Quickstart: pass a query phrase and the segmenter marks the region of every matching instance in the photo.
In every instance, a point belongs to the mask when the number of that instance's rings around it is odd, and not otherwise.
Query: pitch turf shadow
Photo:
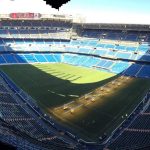
[[[72,81],[80,77],[78,76],[70,76],[70,74],[68,74],[68,78],[64,72],[64,77],[67,79],[61,79],[57,77],[54,75],[49,74],[37,68],[32,65],[13,65],[9,66],[1,66],[1,69],[8,74],[17,85],[18,85],[30,95],[34,98],[41,104],[40,101],[48,108],[60,106],[63,104],[75,99],[75,98],[70,95],[74,95],[81,97],[80,96],[85,94],[91,91],[96,88],[101,86],[113,80],[118,77],[117,75],[113,77],[103,80],[103,81],[91,83],[77,84],[70,82],[69,79],[71,78]],[[58,75],[62,75],[59,73],[58,71]]]
[[[53,75],[47,73],[43,71],[32,65],[13,65],[9,66],[1,66],[0,68],[9,75],[14,82],[18,85],[36,100],[41,107],[45,110],[60,106],[77,98],[70,96],[72,95],[76,95],[80,96],[91,91],[92,90],[109,82],[117,78],[119,75],[97,82],[92,83],[80,84],[76,84],[69,81],[70,74],[66,74],[63,76],[67,79],[61,79]],[[102,106],[98,106],[93,109],[89,109],[86,114],[82,115],[82,116],[72,120],[68,120],[75,128],[73,129],[77,130],[88,137],[92,139],[97,137],[105,132],[109,130],[109,132],[116,127],[123,120],[119,117],[130,111],[137,105],[137,103],[141,100],[142,94],[145,90],[149,88],[150,84],[149,80],[141,79],[131,83],[124,89],[116,90],[114,96],[108,98],[108,100]],[[92,125],[93,118],[96,124]],[[62,75],[58,71],[58,75]],[[143,84],[144,82],[144,86],[138,86]],[[113,120],[113,126],[110,122],[112,123]],[[115,121],[114,119],[115,116]]]

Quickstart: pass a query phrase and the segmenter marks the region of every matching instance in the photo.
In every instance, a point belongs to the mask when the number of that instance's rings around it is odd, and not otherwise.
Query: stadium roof
[[[133,0],[135,1],[127,0],[123,1],[119,0],[89,0],[71,0],[66,4],[61,7],[59,11],[55,9],[51,8],[51,6],[47,5],[46,6],[46,1],[42,0],[0,0],[0,12],[1,14],[5,13],[20,12],[28,12],[43,13],[48,14],[46,13],[52,14],[56,13],[57,15],[58,13],[73,14],[71,15],[80,14],[86,17],[86,22],[89,23],[113,23],[134,24],[150,24],[150,11],[149,7],[150,5],[150,1],[148,0]]]

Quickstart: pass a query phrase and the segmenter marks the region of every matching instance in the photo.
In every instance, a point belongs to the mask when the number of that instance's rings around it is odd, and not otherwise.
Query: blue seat
[[[6,63],[6,62],[3,57],[4,56],[0,55],[0,62],[1,64]]]
[[[120,73],[124,71],[130,66],[128,62],[124,62],[118,61],[120,62],[117,62],[113,65],[111,69],[112,71],[112,72],[116,73]]]
[[[55,58],[50,54],[43,54],[43,55],[46,59],[48,62],[56,62]]]
[[[131,55],[131,53],[123,52],[118,52],[116,55],[117,58],[129,59]]]
[[[137,75],[139,77],[149,78],[150,76],[150,66],[148,65],[146,65],[142,67],[140,71]]]
[[[17,54],[15,55],[14,55],[18,62],[19,63],[27,63],[27,61],[23,55]]]
[[[13,54],[4,54],[1,56],[3,56],[7,63],[17,63],[17,61],[14,56]]]
[[[34,56],[37,60],[39,62],[47,62],[46,58],[42,55],[44,54],[34,54]]]
[[[35,58],[33,54],[24,54],[24,56],[29,63],[33,63],[38,62],[36,58]]]
[[[128,68],[127,69],[124,73],[125,75],[132,76],[136,76],[136,75],[140,69],[141,69],[142,65],[137,64],[133,64]]]

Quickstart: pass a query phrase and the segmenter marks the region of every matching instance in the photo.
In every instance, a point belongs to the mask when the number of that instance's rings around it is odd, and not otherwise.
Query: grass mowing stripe
[[[117,78],[118,77],[113,74],[108,73],[86,68],[73,66],[65,64],[38,64],[34,65],[21,65],[1,66],[0,68],[10,76],[13,80],[13,81],[34,98],[45,112],[50,113],[51,108],[57,107],[76,99],[73,95],[81,96],[91,91],[96,88],[105,84]],[[106,96],[101,99],[99,104],[94,107],[90,107],[90,106],[85,109],[83,114],[75,114],[78,116],[71,119],[67,118],[57,119],[62,123],[72,127],[73,131],[80,135],[84,137],[88,137],[89,139],[96,140],[99,136],[105,132],[110,133],[123,119],[120,117],[130,113],[140,101],[143,95],[150,86],[150,79],[135,79],[129,84],[125,84],[123,88],[118,89],[112,92],[111,96]]]

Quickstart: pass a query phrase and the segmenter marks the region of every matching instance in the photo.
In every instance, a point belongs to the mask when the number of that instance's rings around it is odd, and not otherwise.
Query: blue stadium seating
[[[108,51],[105,56],[105,57],[109,56],[107,57],[115,57],[116,54],[117,53],[111,50],[108,50]]]
[[[55,58],[51,55],[49,54],[43,54],[43,55],[46,59],[48,62],[56,62]]]
[[[114,61],[109,61],[109,60],[102,66],[105,68],[109,68],[113,65]]]
[[[107,45],[100,43],[99,43],[95,46],[98,48],[103,48]]]
[[[90,51],[90,49],[84,48],[79,48],[79,51],[77,52],[84,53],[89,53]]]
[[[94,40],[89,40],[88,46],[92,47],[96,47],[98,43],[97,39],[96,41]]]
[[[34,54],[34,56],[38,62],[47,62],[47,61],[42,54]]]
[[[4,59],[5,59],[7,63],[18,63],[14,56],[12,55],[14,54],[4,54],[2,55]]]
[[[126,46],[120,45],[118,46],[116,46],[115,49],[120,50],[125,50],[126,48]]]
[[[111,143],[109,140],[107,148],[112,149],[145,149],[149,148],[150,142],[150,135],[149,137],[150,125],[149,127],[150,122],[149,113],[150,107],[146,107],[143,111],[140,110],[144,108],[140,106],[142,106],[145,105],[141,101],[133,112],[123,123],[119,129],[118,127],[118,132],[116,129],[116,132],[112,138],[112,139]],[[144,100],[147,101],[149,100],[150,93],[148,92],[145,97]],[[132,120],[131,118],[132,116]],[[116,139],[115,137],[116,135]]]
[[[132,76],[136,76],[138,72],[142,67],[142,65],[137,64],[133,64],[128,68],[127,69],[124,73],[126,75]]]
[[[0,46],[0,51],[6,51],[6,50],[5,46]]]
[[[110,48],[112,49],[116,46],[112,44],[108,44],[104,47],[106,48]]]
[[[114,64],[111,69],[112,71],[112,72],[116,73],[120,73],[125,70],[130,66],[128,62],[118,62],[114,63]]]
[[[139,77],[148,78],[150,77],[150,66],[148,65],[144,65],[140,70],[138,74]]]
[[[26,58],[22,55],[21,54],[18,54],[14,55],[16,59],[18,62],[19,63],[27,63],[27,62]]]
[[[1,22],[2,26],[9,27],[11,28],[0,29],[0,65],[6,64],[33,63],[66,63],[78,66],[91,67],[99,70],[112,72],[118,74],[120,73],[124,75],[145,78],[150,78],[150,46],[146,41],[150,41],[150,35],[147,33],[143,33],[145,43],[134,44],[134,42],[139,42],[139,35],[142,35],[139,30],[138,32],[129,31],[125,32],[119,31],[97,29],[93,30],[84,29],[82,33],[82,37],[88,37],[88,39],[72,40],[70,42],[70,29],[73,25],[70,23],[51,20],[39,21],[26,21],[28,20],[20,21],[11,20],[11,24],[9,20],[2,20]],[[73,140],[63,138],[64,135],[59,134],[60,139],[52,132],[57,128],[50,122],[54,120],[49,120],[50,124],[44,122],[47,118],[43,121],[41,116],[42,112],[32,100],[31,97],[24,92],[13,83],[4,73],[0,72],[0,80],[4,81],[0,83],[0,111],[1,118],[8,124],[11,125],[33,139],[39,142],[43,141],[50,146],[49,149],[58,150],[63,149],[67,150],[68,143]],[[150,145],[149,126],[150,122],[149,115],[140,113],[138,117],[127,127],[123,129],[122,134],[109,145],[110,149],[127,149]],[[10,136],[12,143],[16,143],[14,134],[7,129],[7,133],[3,132],[4,136],[0,134],[1,139],[5,137],[8,140],[7,136]],[[126,44],[115,44],[114,40],[121,41],[119,40],[126,42]],[[19,139],[18,146],[20,142],[24,143],[30,143],[28,141]],[[34,145],[34,149],[46,149]],[[0,129],[5,124],[0,121]],[[144,113],[150,112],[150,106]],[[12,28],[17,26],[21,27],[20,29]],[[57,30],[50,28],[51,27],[57,27]],[[102,39],[107,40],[106,44]],[[38,29],[42,26],[45,28]],[[129,42],[133,42],[131,46]],[[90,36],[92,39],[88,40]],[[62,41],[66,39],[69,41]],[[67,143],[63,140],[67,140]],[[64,148],[61,148],[62,144]],[[30,38],[30,40],[26,39]],[[130,60],[123,60],[128,59]]]
[[[62,55],[60,54],[53,54],[53,57],[55,57],[55,61],[57,62],[61,62],[62,60],[61,59]]]
[[[132,52],[136,51],[137,47],[133,47],[129,46],[131,47],[126,47],[126,50],[129,51],[134,51]]]
[[[20,148],[26,149],[47,150],[47,148],[52,149],[56,149],[61,150],[62,148],[67,149],[69,149],[66,147],[70,147],[70,145],[66,138],[61,138],[57,137],[56,132],[57,132],[48,121],[51,121],[49,117],[48,116],[45,120],[43,119],[44,115],[35,102],[35,104],[29,100],[29,97],[24,94],[27,99],[25,99],[19,96],[20,91],[21,89],[16,86],[8,77],[5,73],[1,72],[0,73],[0,80],[2,84],[0,84],[0,92],[4,92],[0,94],[0,108],[1,112],[0,127],[1,128],[0,135],[1,140],[4,139],[5,142],[7,141],[12,144],[11,142],[15,142],[17,146],[20,144]],[[18,136],[22,139],[22,143],[17,143],[16,142],[14,138],[15,135]],[[4,122],[8,128],[9,126],[9,128],[6,132],[6,128],[4,128]],[[26,142],[26,138],[27,139],[29,145],[24,145]],[[10,137],[6,139],[5,140],[6,135]],[[20,142],[19,137],[18,137],[17,141]],[[34,142],[35,145],[32,145],[32,142]],[[15,131],[11,133],[10,131]],[[14,89],[16,90],[14,93]],[[39,144],[38,146],[38,142],[39,140]],[[42,144],[46,144],[45,146]],[[44,121],[47,120],[47,122]],[[14,133],[16,134],[11,134]],[[31,147],[28,146],[30,145]]]
[[[35,58],[33,54],[24,54],[24,56],[28,63],[34,63],[38,62],[36,58]]]
[[[2,64],[6,63],[6,62],[3,57],[4,56],[0,55],[0,64]]]
[[[127,41],[136,41],[137,39],[137,35],[135,34],[128,34],[126,38]]]
[[[100,61],[97,65],[97,66],[102,67],[107,63],[107,60],[101,59],[100,60]]]
[[[140,59],[139,60],[147,61],[150,62],[150,54],[146,54],[148,55],[142,55]]]
[[[9,30],[9,34],[14,38],[19,38],[20,37],[18,31],[19,30],[9,29]]]
[[[44,54],[31,53],[33,54],[27,53],[29,54],[3,54],[1,58],[1,63],[6,63],[4,62],[11,63],[36,63],[41,62],[39,63],[52,62],[63,62],[71,64],[84,66],[87,67],[91,67],[96,65],[99,67],[108,69],[113,72],[116,73],[120,73],[124,71],[125,71],[126,76],[127,75],[135,76],[135,75],[139,70],[133,65],[130,70],[129,63],[125,62],[121,62],[111,61],[101,59],[87,58],[86,59],[82,56],[72,56],[74,57],[68,55],[68,59],[64,54],[64,59],[61,58],[61,54],[51,54],[53,55],[42,53]],[[63,51],[84,53],[86,53],[108,57],[112,57],[124,59],[129,59],[146,61],[150,62],[150,58],[149,55],[135,54],[131,52],[115,51],[104,49],[91,49],[83,47],[79,48],[75,48],[67,47],[63,49],[60,50]],[[28,51],[39,51],[41,48],[41,51],[47,50],[48,51],[56,51],[60,49],[58,48],[57,50],[57,45],[60,45],[60,41],[56,42],[52,41],[46,43],[43,41],[34,41],[34,43],[36,43],[40,46],[34,46],[32,41],[27,41],[29,40],[23,41],[24,40],[16,41],[14,45],[18,45],[18,47],[14,47],[10,40],[5,40],[3,41],[5,42],[1,41],[1,45],[4,43],[11,44],[10,46],[1,46],[1,50],[2,51],[13,51],[13,49],[16,51],[20,50],[23,51],[25,49],[21,49],[21,45],[27,44],[26,46],[26,47]],[[52,46],[55,42],[56,48],[49,47],[49,45],[46,46],[46,44],[51,44]],[[147,75],[142,75],[144,74],[140,73],[136,75],[138,76],[145,77],[147,77]],[[86,42],[82,42],[83,45],[87,45],[91,42],[84,41]],[[32,44],[31,47],[27,46],[28,44]],[[88,61],[83,62],[83,58]],[[97,41],[93,41],[94,45]],[[68,42],[66,42],[65,44],[67,43],[67,46],[69,46]]]
[[[99,49],[101,50],[95,50],[94,54],[101,55],[99,56],[104,56],[107,52],[107,50],[103,50]]]
[[[118,52],[116,55],[117,58],[130,59],[131,55],[131,53],[127,52]]]
[[[138,51],[143,52],[147,52],[149,48],[149,46],[147,45],[139,45],[138,50]]]
[[[8,36],[7,30],[4,30],[0,29],[0,37],[7,38]]]

